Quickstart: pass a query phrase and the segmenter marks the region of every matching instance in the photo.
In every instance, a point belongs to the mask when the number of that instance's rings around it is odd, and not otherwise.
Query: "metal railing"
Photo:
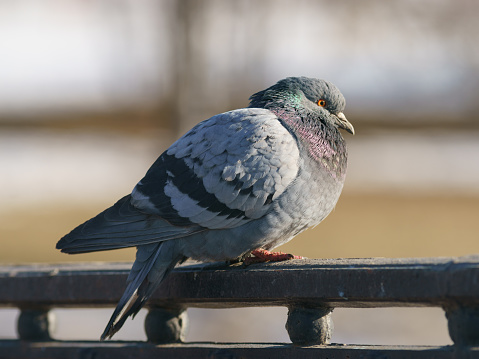
[[[255,264],[251,266],[216,264],[182,266],[174,270],[148,302],[149,313],[144,321],[148,342],[115,342],[56,341],[52,338],[48,314],[50,309],[61,307],[103,307],[116,305],[125,287],[130,264],[93,263],[58,265],[0,266],[0,307],[18,307],[21,311],[17,327],[19,340],[0,340],[0,358],[34,357],[49,358],[71,357],[100,358],[154,357],[169,358],[302,358],[315,357],[354,358],[376,356],[391,358],[454,358],[458,357],[479,358],[479,256],[453,258],[297,260],[277,263]],[[447,346],[359,346],[330,344],[332,329],[330,312],[336,308],[420,307],[443,307],[447,318],[449,333],[455,345]],[[247,307],[250,306],[285,306],[289,308],[286,326],[292,344],[247,344],[183,343],[186,309],[190,307],[219,308]]]

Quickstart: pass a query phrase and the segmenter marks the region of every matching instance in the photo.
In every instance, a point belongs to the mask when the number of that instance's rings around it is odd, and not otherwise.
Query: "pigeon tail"
[[[130,274],[127,280],[128,284],[126,289],[112,315],[100,339],[102,341],[111,338],[114,334],[120,330],[129,316],[134,317],[157,288],[164,278],[175,265],[183,259],[182,256],[171,258],[171,252],[168,248],[164,251],[164,247],[168,247],[168,243],[162,242],[160,243],[138,247],[136,260],[133,266]],[[162,252],[167,252],[165,256]]]

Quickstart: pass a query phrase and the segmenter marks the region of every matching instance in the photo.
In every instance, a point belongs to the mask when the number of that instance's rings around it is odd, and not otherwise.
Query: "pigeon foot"
[[[257,263],[271,262],[282,261],[293,259],[304,259],[304,257],[286,253],[280,252],[271,252],[264,249],[256,249],[251,252],[252,256],[245,258],[243,263],[246,265]]]

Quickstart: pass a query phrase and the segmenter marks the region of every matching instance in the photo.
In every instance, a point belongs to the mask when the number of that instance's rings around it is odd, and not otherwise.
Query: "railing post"
[[[333,308],[327,307],[322,307],[312,308],[297,306],[290,306],[288,312],[288,317],[286,325],[286,329],[293,344],[298,345],[320,345],[329,344],[332,336],[333,326],[331,315]]]
[[[165,344],[170,343],[183,342],[186,336],[188,324],[188,320],[187,313],[185,308],[169,308],[151,307],[145,319],[145,331],[149,342],[152,342],[156,344]]]
[[[55,318],[53,313],[47,308],[39,308],[35,309],[22,309],[17,322],[17,330],[20,340],[39,341],[52,340],[52,335],[55,325]]]
[[[479,345],[479,306],[456,305],[456,306],[445,308],[448,325],[449,334],[454,344],[466,346],[475,346]]]

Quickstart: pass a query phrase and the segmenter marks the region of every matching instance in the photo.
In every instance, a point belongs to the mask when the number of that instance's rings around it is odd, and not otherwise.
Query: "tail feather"
[[[175,249],[175,241],[169,240],[189,236],[205,230],[205,228],[197,225],[193,225],[181,227],[173,225],[158,215],[144,213],[131,204],[131,195],[127,195],[112,206],[79,226],[59,240],[56,247],[63,252],[72,254],[123,248],[137,246],[137,256],[127,281],[127,287],[118,304],[101,338],[103,340],[110,338],[121,328],[128,317],[133,316],[138,312],[171,269],[184,258]]]
[[[162,242],[154,244],[138,247],[136,259],[127,281],[128,283],[127,287],[112,315],[101,337],[101,341],[111,338],[114,334],[120,330],[129,316],[135,316],[153,293],[167,274],[183,257],[179,255],[175,255],[171,256],[172,251],[167,250],[169,243]]]

